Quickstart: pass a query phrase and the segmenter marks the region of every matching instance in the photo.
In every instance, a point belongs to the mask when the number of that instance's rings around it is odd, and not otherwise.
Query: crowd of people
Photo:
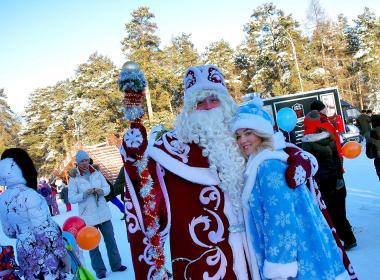
[[[124,113],[131,125],[123,138],[120,150],[123,166],[114,187],[92,163],[88,153],[80,149],[75,156],[76,168],[71,169],[68,182],[49,184],[43,180],[37,183],[37,172],[27,152],[19,148],[8,149],[2,154],[0,164],[0,184],[8,187],[0,196],[0,216],[4,232],[8,237],[17,239],[16,248],[18,268],[25,279],[67,279],[71,267],[60,229],[51,217],[59,214],[57,199],[58,189],[67,211],[71,211],[71,204],[78,204],[78,214],[88,226],[93,226],[100,230],[104,240],[111,270],[119,273],[128,269],[122,263],[113,228],[108,201],[113,202],[124,215],[134,271],[136,279],[305,279],[357,279],[353,268],[345,252],[358,245],[346,214],[346,193],[341,145],[338,134],[324,113],[325,105],[319,101],[314,102],[304,121],[305,131],[301,148],[285,141],[283,134],[274,130],[274,120],[263,108],[262,100],[256,96],[248,96],[243,104],[238,106],[228,92],[222,71],[214,65],[203,65],[188,68],[184,76],[184,109],[176,118],[173,129],[159,132],[153,128],[150,138],[143,124],[143,97],[147,82],[140,68],[122,68],[118,84],[123,94]],[[98,246],[89,251],[92,267],[98,279],[106,278],[107,272],[100,251]],[[367,141],[373,143],[380,158],[380,119],[373,118],[379,123],[370,130]],[[170,240],[171,271],[165,266],[166,256],[163,246]],[[7,275],[17,277],[13,270],[16,266],[15,261]],[[126,206],[116,197],[121,193]]]

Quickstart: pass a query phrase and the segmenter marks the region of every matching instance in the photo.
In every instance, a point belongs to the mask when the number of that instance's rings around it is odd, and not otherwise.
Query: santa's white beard
[[[233,116],[232,110],[223,109],[223,106],[210,110],[194,110],[190,113],[183,112],[177,119],[175,125],[177,138],[186,143],[198,143],[203,149],[203,155],[209,159],[210,167],[217,170],[221,181],[221,189],[228,194],[235,209],[240,209],[241,205],[241,196],[243,185],[243,175],[245,168],[245,160],[240,152],[235,138],[229,130],[229,124]]]

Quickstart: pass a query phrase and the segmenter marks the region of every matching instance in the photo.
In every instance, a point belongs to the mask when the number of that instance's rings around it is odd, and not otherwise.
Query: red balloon
[[[62,229],[65,231],[69,232],[76,238],[77,235],[80,230],[86,226],[86,225],[85,221],[81,218],[77,216],[74,216],[67,218],[63,225]]]
[[[99,245],[101,237],[100,233],[97,229],[97,228],[91,226],[87,226],[87,227],[82,228],[78,233],[76,240],[79,247],[85,250],[91,250],[95,248]]]
[[[351,159],[355,158],[360,155],[361,151],[361,146],[358,142],[352,141],[348,142],[342,147],[342,152],[345,157]]]

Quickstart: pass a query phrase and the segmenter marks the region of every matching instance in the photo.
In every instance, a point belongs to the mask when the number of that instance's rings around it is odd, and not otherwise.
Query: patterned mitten
[[[308,155],[300,149],[291,147],[288,147],[284,149],[289,156],[287,161],[288,167],[285,174],[286,176],[287,183],[289,187],[294,188],[305,183],[307,179],[311,176],[312,167],[312,163]]]

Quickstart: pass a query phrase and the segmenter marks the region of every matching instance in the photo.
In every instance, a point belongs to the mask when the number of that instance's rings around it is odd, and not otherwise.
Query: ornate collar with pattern
[[[191,182],[204,185],[220,185],[220,180],[216,171],[210,168],[208,158],[203,156],[201,147],[198,145],[193,143],[189,144],[184,143],[178,140],[174,131],[169,131],[163,135],[156,141],[154,145],[148,148],[148,155],[166,169],[175,174]]]

